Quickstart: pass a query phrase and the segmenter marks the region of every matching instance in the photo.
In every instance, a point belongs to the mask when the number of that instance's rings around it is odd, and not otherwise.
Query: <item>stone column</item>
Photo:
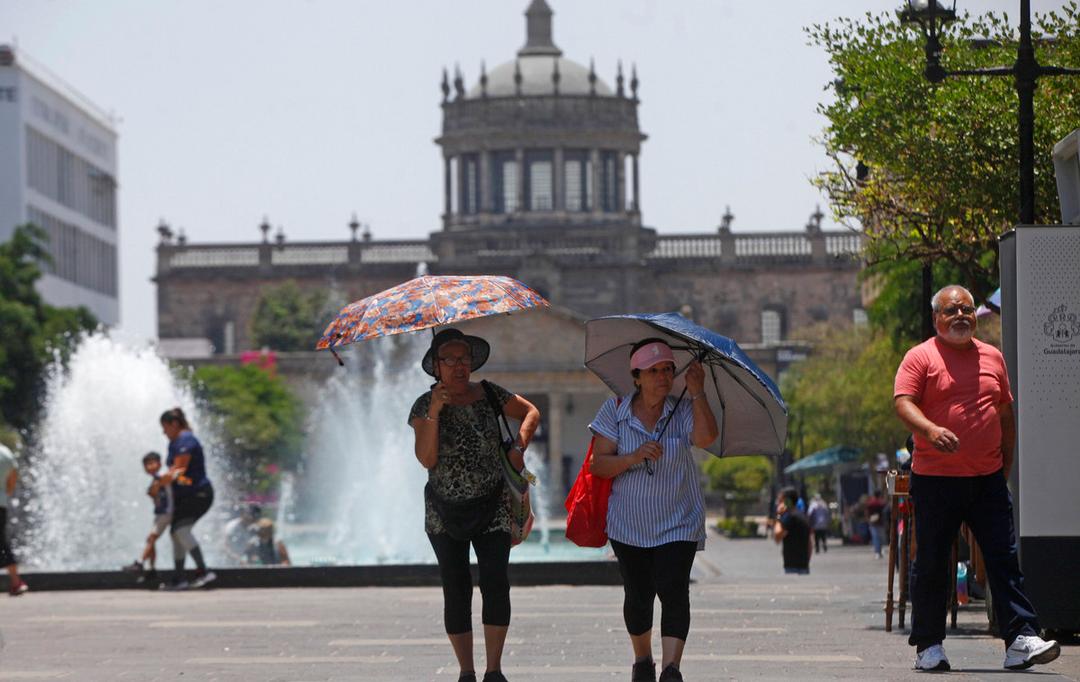
[[[626,194],[625,159],[626,155],[623,151],[616,152],[616,213],[626,213]]]
[[[492,174],[491,153],[485,150],[480,152],[479,158],[478,181],[480,184],[480,212],[483,214],[490,213],[493,207],[492,194]]]
[[[452,156],[444,156],[444,227],[450,224],[452,208],[451,185],[451,168]]]
[[[603,190],[601,181],[602,177],[600,161],[600,153],[599,149],[594,148],[590,150],[590,160],[592,180],[592,201],[591,212],[598,217],[602,210],[602,202],[601,197]]]
[[[635,152],[632,156],[632,161],[633,183],[632,187],[633,195],[633,210],[639,214],[641,210],[640,199],[639,172],[639,154]]]
[[[549,489],[555,492],[549,497],[556,502],[565,497],[567,491],[562,489],[563,472],[562,461],[563,450],[562,443],[563,418],[567,396],[560,392],[550,392],[548,396],[547,432],[548,440],[548,481]]]
[[[520,212],[527,210],[525,202],[526,197],[525,190],[525,150],[519,147],[515,151],[515,158],[517,166],[517,202],[518,206],[517,211]]]
[[[552,171],[553,193],[553,210],[560,212],[565,211],[565,192],[563,176],[564,176],[564,151],[562,147],[556,147],[553,152],[553,167]]]
[[[465,194],[466,164],[464,156],[458,156],[457,169],[457,196],[452,198],[457,205],[457,222],[462,224],[465,214],[465,209],[462,199]]]

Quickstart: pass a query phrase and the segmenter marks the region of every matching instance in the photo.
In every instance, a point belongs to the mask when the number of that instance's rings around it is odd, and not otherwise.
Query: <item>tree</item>
[[[844,445],[860,448],[869,457],[878,452],[891,452],[907,438],[907,432],[893,411],[893,379],[905,349],[899,348],[885,332],[864,327],[820,328],[808,333],[815,342],[813,355],[791,368],[783,379],[783,394],[789,406],[789,441],[798,458],[834,445]]]
[[[273,464],[293,471],[299,462],[303,438],[303,410],[301,401],[282,380],[253,365],[233,366],[207,366],[198,367],[191,376],[196,393],[205,403],[216,419],[223,446],[238,471],[254,476],[260,465]]]
[[[289,280],[280,285],[268,289],[259,297],[251,323],[251,335],[256,345],[279,351],[306,351],[313,350],[316,342],[336,310],[328,312],[327,305],[328,295],[322,291],[304,291],[295,281]]]
[[[997,237],[1015,224],[1018,211],[1017,170],[1019,151],[1016,97],[1012,78],[960,77],[935,85],[924,79],[924,39],[916,27],[902,25],[892,13],[855,20],[845,18],[806,29],[811,42],[826,49],[836,78],[829,87],[834,99],[818,107],[828,122],[821,141],[834,166],[815,180],[829,197],[835,217],[853,229],[864,229],[866,263],[883,278],[911,276],[886,265],[911,261],[943,268],[981,300],[998,287]],[[1080,90],[1075,77],[1041,78],[1035,96],[1036,222],[1057,223],[1056,189],[1050,153],[1052,145],[1076,127]],[[1014,62],[1018,37],[1006,15],[988,14],[975,17],[966,14],[943,29],[944,66],[955,69],[1005,65]],[[1032,18],[1041,61],[1080,67],[1079,14],[1073,1],[1060,10]]]
[[[43,370],[53,358],[53,351],[65,351],[78,332],[92,330],[98,323],[86,308],[60,308],[45,304],[34,286],[42,274],[40,265],[50,263],[51,259],[45,246],[48,235],[38,227],[28,224],[17,227],[10,240],[0,245],[0,336],[0,422],[5,421],[17,428],[26,428],[33,423],[38,407],[38,394],[41,389]]]
[[[771,481],[773,469],[771,460],[764,456],[747,456],[743,457],[718,458],[712,456],[702,465],[709,482],[709,489],[724,492],[726,496],[725,515],[739,519],[743,517],[748,506],[759,499],[763,490]]]

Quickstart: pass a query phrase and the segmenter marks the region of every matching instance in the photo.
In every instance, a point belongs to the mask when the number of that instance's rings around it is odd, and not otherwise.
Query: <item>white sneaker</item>
[[[1054,640],[1046,641],[1037,636],[1029,636],[1019,635],[1007,649],[1003,668],[1014,670],[1026,669],[1036,664],[1044,664],[1055,660],[1060,654],[1060,644]]]
[[[202,588],[217,578],[216,574],[212,571],[208,571],[208,572],[196,578],[192,583],[192,588],[197,589]]]
[[[942,645],[940,644],[935,644],[917,653],[914,669],[926,671],[947,671],[951,669],[950,665]]]

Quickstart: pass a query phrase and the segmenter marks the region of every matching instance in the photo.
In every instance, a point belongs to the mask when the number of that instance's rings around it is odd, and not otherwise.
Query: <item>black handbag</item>
[[[431,502],[447,533],[454,539],[460,541],[469,541],[487,531],[498,512],[502,501],[504,484],[501,480],[490,493],[479,497],[456,501],[447,500],[436,493],[429,482],[425,487],[425,499]]]

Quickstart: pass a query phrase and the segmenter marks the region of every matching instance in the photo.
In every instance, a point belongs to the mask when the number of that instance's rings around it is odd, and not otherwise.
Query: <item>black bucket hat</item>
[[[469,345],[472,359],[470,371],[475,371],[485,364],[490,354],[490,344],[480,337],[467,335],[454,328],[447,328],[437,333],[433,338],[430,347],[423,357],[421,364],[424,371],[434,377],[435,358],[438,348],[447,343],[457,341],[464,342]]]

